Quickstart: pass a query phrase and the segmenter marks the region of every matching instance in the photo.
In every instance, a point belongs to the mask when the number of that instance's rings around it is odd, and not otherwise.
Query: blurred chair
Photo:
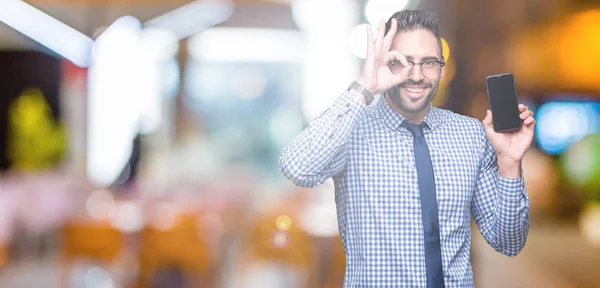
[[[138,287],[179,287],[176,285],[186,285],[183,287],[214,287],[213,258],[210,248],[200,237],[202,232],[197,220],[199,215],[192,213],[178,215],[174,224],[164,230],[148,225],[141,232],[139,255],[139,270]]]
[[[263,282],[265,278],[271,277],[270,281],[281,281],[271,287],[318,287],[318,273],[317,250],[309,235],[293,224],[286,230],[279,230],[276,225],[276,219],[281,214],[271,214],[272,216],[259,219],[251,228],[247,242],[243,247],[243,252],[240,270],[243,274],[238,279],[244,283],[244,287],[260,287],[267,283],[254,283],[258,279]]]
[[[72,270],[72,266],[75,260],[82,259],[90,260],[106,267],[110,267],[119,257],[124,247],[125,237],[120,230],[110,225],[109,221],[75,221],[71,220],[64,225],[61,230],[62,241],[60,279],[60,287],[68,287],[68,276]]]

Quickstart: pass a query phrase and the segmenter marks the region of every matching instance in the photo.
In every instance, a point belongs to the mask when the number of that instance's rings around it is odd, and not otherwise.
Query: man
[[[441,41],[436,15],[423,11],[402,11],[393,15],[387,23],[381,20],[376,38],[368,28],[368,52],[361,76],[322,114],[317,118],[280,153],[280,171],[298,186],[315,187],[331,177],[334,181],[339,227],[345,248],[347,265],[344,287],[473,287],[473,279],[470,257],[470,216],[472,216],[489,245],[505,255],[516,256],[524,246],[529,228],[529,201],[522,176],[521,161],[532,141],[534,121],[533,114],[525,105],[519,105],[522,129],[509,133],[495,133],[492,127],[492,115],[489,110],[483,122],[430,105],[444,73]],[[376,104],[368,106],[372,96],[385,93]]]

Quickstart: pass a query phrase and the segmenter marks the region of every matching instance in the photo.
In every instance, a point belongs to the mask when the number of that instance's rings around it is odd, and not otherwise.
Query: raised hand
[[[492,112],[488,110],[485,118],[482,122],[487,134],[496,153],[499,161],[502,160],[512,162],[520,162],[529,148],[533,139],[535,119],[533,117],[533,112],[526,106],[520,103],[519,108],[521,121],[523,119],[523,124],[519,130],[505,133],[496,133],[493,128],[493,117]]]
[[[397,31],[397,23],[395,19],[391,19],[391,30],[385,36],[385,22],[380,19],[378,35],[373,40],[373,33],[370,25],[367,30],[367,52],[365,61],[360,78],[358,82],[364,87],[374,94],[378,94],[387,90],[405,81],[408,77],[410,66],[405,56],[396,51],[389,51]],[[387,65],[391,61],[397,61],[405,67],[398,74],[394,74]]]

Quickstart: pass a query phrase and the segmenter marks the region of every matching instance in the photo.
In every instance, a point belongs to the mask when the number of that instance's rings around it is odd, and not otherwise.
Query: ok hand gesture
[[[374,41],[373,34],[370,25],[367,29],[367,50],[366,59],[358,82],[365,88],[375,94],[381,93],[405,81],[408,77],[410,66],[405,56],[396,51],[389,51],[397,31],[397,21],[392,18],[390,31],[384,37],[385,31],[385,22],[380,19],[378,35]],[[400,73],[394,74],[387,65],[391,61],[397,61],[404,66]]]

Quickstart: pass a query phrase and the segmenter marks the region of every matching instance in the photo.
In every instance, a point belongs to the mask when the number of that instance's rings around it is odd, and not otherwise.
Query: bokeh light
[[[290,241],[290,236],[288,232],[286,231],[277,230],[271,233],[271,241],[272,245],[276,248],[283,248],[287,247]]]
[[[563,171],[566,176],[573,185],[585,192],[588,199],[593,199],[600,200],[600,134],[595,134],[587,136],[569,147],[569,148],[561,157]]]
[[[85,281],[85,287],[94,288],[114,288],[114,283],[110,273],[101,267],[93,267],[86,273],[84,281]]]
[[[172,203],[165,202],[163,203],[154,203],[149,206],[147,216],[149,224],[154,228],[163,231],[167,231],[171,229],[176,225],[179,215],[179,210],[177,206]]]
[[[365,7],[365,16],[369,22],[373,25],[378,26],[379,21],[382,19],[386,21],[396,12],[405,9],[410,0],[369,0]]]
[[[134,233],[140,231],[144,225],[144,221],[142,216],[142,212],[141,208],[139,204],[131,201],[125,201],[121,203],[120,202],[117,209],[110,221],[113,226],[126,233]]]
[[[449,44],[448,43],[446,39],[442,38],[441,37],[442,47],[442,54],[445,60],[448,61],[450,58],[451,57]]]
[[[278,229],[284,231],[288,230],[291,226],[292,222],[290,217],[286,215],[280,215],[276,220],[276,225]]]
[[[600,248],[600,202],[595,201],[589,203],[584,206],[580,215],[580,228],[582,235],[587,242],[593,247]]]
[[[600,47],[600,14],[600,10],[590,10],[575,14],[560,23],[558,32],[560,37],[553,39],[558,66],[552,69],[561,82],[574,87],[598,87],[598,82],[597,69],[600,65],[600,57],[589,57],[590,51],[597,51]]]
[[[587,102],[549,102],[541,105],[537,113],[536,137],[539,147],[545,152],[551,154],[560,154],[572,143],[582,138],[586,135],[597,132],[600,127],[600,104]]]
[[[450,91],[449,87],[452,80],[453,80],[456,73],[456,66],[454,60],[451,58],[450,47],[446,39],[441,38],[442,44],[442,54],[444,58],[446,64],[443,69],[444,69],[444,75],[442,79],[439,84],[439,88],[436,97],[432,100],[432,104],[436,106],[441,106],[445,104],[449,97]]]
[[[100,189],[91,193],[88,197],[86,201],[86,209],[90,217],[95,219],[104,220],[109,219],[114,213],[116,208],[114,198],[110,191],[104,189]]]
[[[347,43],[349,51],[354,55],[359,58],[364,59],[366,58],[367,48],[367,28],[371,27],[374,38],[378,32],[378,28],[372,26],[368,24],[361,24],[354,27],[350,33],[348,37]]]
[[[258,68],[250,66],[238,69],[233,77],[236,84],[231,86],[239,97],[245,99],[254,99],[260,97],[264,92],[267,85],[267,80],[263,74]]]

